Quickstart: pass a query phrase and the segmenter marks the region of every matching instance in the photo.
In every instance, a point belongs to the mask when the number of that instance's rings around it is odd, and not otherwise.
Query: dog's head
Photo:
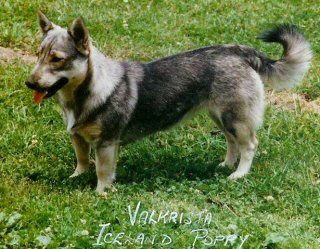
[[[52,23],[42,12],[38,12],[38,20],[43,36],[38,52],[38,57],[37,64],[26,82],[27,87],[35,91],[34,101],[40,103],[43,98],[47,98],[53,96],[56,92],[65,87],[77,85],[85,79],[88,69],[88,59],[90,52],[90,44],[88,31],[84,24],[82,18],[76,18],[69,29],[65,29]]]

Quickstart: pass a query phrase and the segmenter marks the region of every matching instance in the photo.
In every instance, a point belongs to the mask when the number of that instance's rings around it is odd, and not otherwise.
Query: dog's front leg
[[[113,143],[106,146],[98,146],[96,150],[96,172],[98,180],[97,185],[97,187],[96,191],[101,194],[105,194],[104,190],[106,189],[104,188],[109,188],[113,190],[112,184],[114,179],[115,179],[116,163],[118,147],[118,143]]]
[[[75,177],[85,172],[89,169],[90,165],[89,161],[90,149],[90,144],[85,141],[80,135],[74,134],[72,135],[71,136],[71,141],[75,151],[77,160],[77,164],[76,168],[74,172],[70,177]]]

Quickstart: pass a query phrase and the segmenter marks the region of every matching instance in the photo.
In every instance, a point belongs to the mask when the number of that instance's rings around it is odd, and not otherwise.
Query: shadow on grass
[[[161,181],[161,185],[165,186],[173,181],[179,182],[183,181],[204,180],[209,179],[214,181],[218,177],[224,177],[230,174],[232,170],[217,167],[224,155],[224,151],[213,148],[207,151],[195,146],[188,154],[185,153],[184,148],[174,147],[169,150],[161,148],[150,148],[144,145],[139,144],[135,147],[129,148],[126,152],[118,161],[116,183],[122,185],[141,184],[153,189],[159,186],[158,182]],[[74,178],[68,178],[73,173],[71,167],[65,168],[61,167],[52,171],[52,169],[30,172],[24,176],[31,180],[43,182],[56,188],[73,189],[80,189],[89,187],[95,188],[97,180],[94,167],[89,171],[78,177]],[[139,150],[136,154],[134,150]]]
[[[117,182],[120,183],[126,184],[134,182],[137,183],[148,181],[153,181],[158,178],[177,181],[190,180],[190,181],[197,180],[211,179],[215,177],[217,173],[227,174],[230,171],[216,167],[221,161],[217,159],[213,160],[206,160],[206,158],[199,158],[199,155],[191,153],[184,157],[167,152],[168,153],[161,153],[161,156],[156,157],[152,157],[147,161],[141,158],[136,158],[127,162],[120,160],[117,172]]]

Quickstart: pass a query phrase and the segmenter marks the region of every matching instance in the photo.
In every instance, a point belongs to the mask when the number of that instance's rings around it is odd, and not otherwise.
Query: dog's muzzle
[[[69,80],[65,76],[57,81],[51,86],[46,88],[42,87],[39,86],[38,83],[32,82],[28,82],[30,81],[25,82],[26,86],[31,89],[40,92],[47,92],[45,98],[48,98],[52,96],[59,90],[67,84]]]

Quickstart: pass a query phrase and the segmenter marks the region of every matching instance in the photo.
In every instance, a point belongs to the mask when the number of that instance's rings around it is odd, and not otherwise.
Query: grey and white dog
[[[55,95],[63,110],[67,127],[77,158],[77,166],[71,177],[77,176],[89,169],[90,147],[96,148],[97,191],[103,194],[106,187],[111,187],[115,177],[117,153],[119,146],[135,141],[155,132],[169,128],[192,112],[201,108],[207,109],[210,116],[224,133],[227,141],[227,151],[225,159],[221,166],[234,166],[240,154],[240,161],[236,171],[228,177],[236,180],[249,172],[257,146],[256,131],[262,123],[264,112],[264,88],[263,83],[279,89],[293,87],[300,81],[308,69],[312,56],[310,45],[294,25],[281,25],[263,34],[260,38],[266,42],[276,42],[283,45],[284,51],[281,60],[272,60],[262,53],[252,48],[240,45],[221,45],[206,47],[174,55],[147,63],[116,61],[108,58],[92,45],[86,26],[81,18],[76,19],[68,30],[52,23],[43,13],[39,12],[38,17],[43,36],[39,51],[38,62],[26,83],[28,87],[34,90],[39,102],[43,98]]]

